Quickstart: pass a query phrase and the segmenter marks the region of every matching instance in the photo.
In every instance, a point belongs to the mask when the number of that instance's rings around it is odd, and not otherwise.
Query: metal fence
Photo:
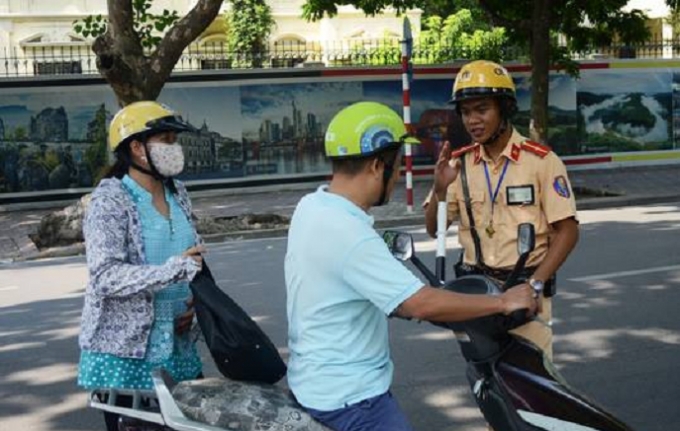
[[[222,42],[195,43],[188,47],[175,66],[175,71],[264,68],[286,68],[310,66],[336,67],[351,66],[375,66],[396,65],[400,63],[400,41],[396,38],[386,39],[369,39],[329,42],[309,42],[289,40],[276,42],[266,50],[248,53],[230,51],[227,44]],[[74,43],[60,46],[28,46],[0,52],[0,77],[20,77],[24,76],[98,74],[95,55],[87,44]],[[613,45],[591,49],[571,54],[575,60],[594,59],[641,58],[649,59],[680,58],[680,39],[653,41],[636,45]],[[433,44],[414,40],[412,60],[414,64],[426,65],[464,61],[469,57],[466,52],[441,42]],[[501,61],[514,61],[529,62],[529,56],[526,50],[510,46],[501,48],[499,54]]]

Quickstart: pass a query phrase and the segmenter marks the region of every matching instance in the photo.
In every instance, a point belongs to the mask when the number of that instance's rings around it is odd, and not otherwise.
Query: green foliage
[[[93,144],[86,150],[84,157],[85,162],[94,180],[94,184],[98,183],[108,163],[107,136],[107,118],[109,114],[106,109],[103,103],[95,113],[94,118],[88,123],[87,140]]]
[[[579,63],[573,60],[571,56],[570,52],[568,48],[564,46],[559,46],[555,44],[551,51],[551,64],[555,65],[558,70],[563,70],[571,76],[575,78],[580,78],[580,67]]]
[[[350,52],[345,59],[349,61],[351,65],[370,65],[374,66],[385,65],[396,65],[401,63],[401,47],[398,40],[385,38],[379,42],[377,46],[373,43],[366,43],[363,41],[354,42],[350,48]]]
[[[47,174],[57,168],[60,164],[60,158],[56,151],[52,149],[46,149],[43,151],[32,151],[27,148],[22,148],[21,153],[23,159],[26,165],[42,171]]]
[[[77,20],[73,22],[73,28],[76,33],[81,35],[85,37],[91,37],[95,38],[105,33],[107,29],[107,20],[100,15],[91,15],[84,18],[80,21]]]
[[[132,0],[132,7],[134,15],[134,30],[138,36],[144,48],[152,48],[157,46],[161,42],[163,32],[180,19],[176,11],[163,10],[162,14],[154,14],[150,12],[152,0]],[[102,35],[107,31],[108,25],[108,20],[100,15],[88,16],[81,20],[74,21],[73,28],[76,33],[88,37],[96,38]]]
[[[607,131],[602,134],[591,134],[587,133],[584,140],[586,143],[582,150],[586,153],[601,153],[616,152],[639,151],[646,150],[647,148],[639,142],[632,139],[628,139],[617,133]]]
[[[28,135],[27,130],[24,126],[17,126],[14,130],[13,137],[9,140],[18,141],[25,141],[28,139]]]
[[[437,15],[426,18],[425,23],[428,29],[421,34],[419,51],[414,52],[414,63],[444,63],[459,59],[485,59],[499,61],[503,61],[503,48],[507,41],[504,28],[500,27],[489,29],[486,24],[475,20],[471,11],[467,9],[463,9],[443,19]]]
[[[495,28],[487,30],[488,26],[484,23],[475,20],[470,10],[464,9],[444,19],[438,16],[432,16],[425,19],[425,25],[430,29],[420,33],[420,38],[414,41],[412,60],[413,64],[432,64],[449,62],[459,59],[489,59],[499,61],[503,60],[503,47],[507,40],[504,28]],[[396,65],[401,63],[401,45],[398,39],[385,37],[376,46],[376,42],[358,41],[353,43],[347,56],[352,65]]]
[[[313,22],[321,19],[326,15],[331,17],[337,15],[337,5],[352,5],[363,11],[369,16],[373,16],[381,12],[387,7],[391,6],[395,9],[397,13],[401,13],[408,9],[419,8],[428,1],[420,0],[342,0],[338,1],[334,0],[307,0],[303,7],[302,17]]]
[[[616,39],[625,44],[639,43],[649,39],[650,34],[646,24],[647,15],[638,9],[630,12],[622,12],[621,8],[626,4],[628,0],[611,0],[602,4],[600,8],[593,7],[588,11],[561,11],[558,16],[564,19],[560,26],[559,31],[566,35],[568,40],[567,46],[574,52],[580,52],[592,47],[597,47],[609,45]],[[590,25],[584,25],[583,20],[589,19]]]
[[[262,54],[268,50],[269,37],[275,24],[270,6],[263,0],[232,0],[232,10],[227,15],[227,19],[229,31],[229,51],[238,55],[240,65],[258,67],[262,66]]]
[[[640,9],[627,12],[621,11],[629,0],[553,0],[550,12],[550,26],[554,34],[565,35],[568,46],[560,48],[556,38],[535,42],[540,43],[549,42],[552,46],[551,61],[572,74],[576,73],[575,63],[571,62],[569,53],[586,51],[590,47],[598,47],[611,43],[614,39],[629,45],[649,39],[649,31],[645,25],[646,15]],[[497,26],[504,26],[506,39],[512,45],[527,48],[530,44],[530,30],[533,25],[532,11],[535,2],[544,0],[517,0],[510,2],[505,0],[315,0],[307,0],[303,7],[303,17],[316,21],[326,15],[332,16],[337,14],[337,5],[352,5],[362,10],[369,15],[379,13],[387,7],[394,7],[398,12],[413,8],[419,8],[425,11],[424,29],[433,30],[429,18],[436,16],[455,15],[463,9],[471,10],[473,20],[480,30],[488,30],[489,20]],[[680,6],[680,0],[666,0],[666,3],[678,10]]]
[[[480,29],[489,29],[492,27],[491,22],[477,0],[425,0],[420,7],[423,11],[423,29],[428,30],[426,19],[433,16],[446,17],[452,15],[463,9],[469,10]]]
[[[46,172],[50,172],[54,170],[60,164],[60,160],[58,154],[53,149],[49,149],[41,156],[36,157],[36,161],[44,168]]]
[[[656,122],[656,118],[642,103],[642,94],[638,93],[634,93],[626,97],[624,101],[613,106],[606,108],[598,109],[593,115],[593,119],[601,119],[604,125],[621,124],[629,124],[634,127],[642,127],[648,129],[654,128]]]

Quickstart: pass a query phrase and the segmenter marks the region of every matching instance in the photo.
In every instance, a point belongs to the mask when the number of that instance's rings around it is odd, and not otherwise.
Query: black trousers
[[[107,412],[103,412],[107,431],[161,431],[170,430],[170,429],[162,425],[126,417],[115,413]],[[123,395],[119,395],[117,399],[116,405],[122,407],[132,407],[132,396]]]
[[[107,431],[119,431],[119,421],[121,417],[120,414],[103,411],[104,419]],[[117,399],[116,405],[120,407],[132,407],[132,396],[126,395],[119,395]]]

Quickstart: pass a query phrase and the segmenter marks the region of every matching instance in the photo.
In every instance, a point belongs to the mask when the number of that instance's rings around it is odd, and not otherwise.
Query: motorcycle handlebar
[[[435,287],[439,287],[443,286],[443,281],[438,279],[436,275],[418,258],[414,255],[410,259],[416,267],[425,277],[430,285]]]

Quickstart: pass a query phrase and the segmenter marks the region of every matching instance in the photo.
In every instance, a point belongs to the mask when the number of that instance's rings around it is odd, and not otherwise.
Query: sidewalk
[[[577,208],[581,210],[680,201],[680,165],[669,165],[577,171],[569,173],[577,198]],[[192,201],[197,217],[230,217],[248,214],[262,214],[269,213],[290,217],[299,199],[316,188],[317,184],[307,184],[294,189],[283,187],[255,192],[245,189],[237,193],[216,191],[192,193]],[[36,230],[43,216],[55,210],[55,208],[0,212],[0,262],[77,254],[82,252],[82,246],[72,246],[40,252],[27,235]],[[420,204],[427,194],[432,180],[424,178],[414,182],[414,194],[416,203],[413,213],[409,214],[407,210],[403,183],[399,184],[390,204],[372,210],[378,228],[400,225],[418,225],[424,223],[422,210]],[[206,242],[216,242],[232,239],[284,236],[287,229],[274,229],[260,229],[205,235]]]

